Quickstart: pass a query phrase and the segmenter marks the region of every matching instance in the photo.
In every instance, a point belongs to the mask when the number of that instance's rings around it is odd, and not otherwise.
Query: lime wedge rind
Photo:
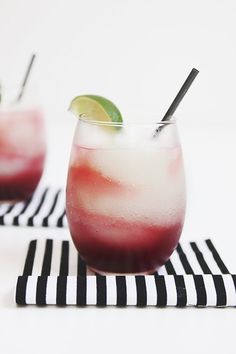
[[[80,117],[86,120],[92,121],[95,123],[96,121],[100,123],[105,123],[108,125],[115,125],[119,126],[123,121],[122,116],[118,108],[114,104],[114,103],[107,99],[101,96],[93,95],[81,95],[83,96],[78,96],[73,99],[70,105],[69,109],[76,117]]]

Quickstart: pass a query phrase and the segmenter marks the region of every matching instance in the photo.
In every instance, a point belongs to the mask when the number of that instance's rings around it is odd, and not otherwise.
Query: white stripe
[[[68,273],[70,276],[75,275],[73,276],[77,276],[78,258],[78,252],[75,247],[73,243],[71,242],[69,242],[69,268]]]
[[[66,215],[66,213],[63,217],[63,223],[62,223],[64,227],[68,227],[68,223]]]
[[[226,306],[236,306],[236,292],[233,280],[231,275],[227,274],[225,275],[223,275],[223,279],[225,287],[226,293],[226,297],[227,301],[226,302]]]
[[[3,216],[11,205],[10,203],[5,203],[1,205],[0,206],[0,216]]]
[[[169,275],[165,277],[165,281],[167,294],[167,305],[170,306],[176,306],[177,302],[177,293],[176,286],[174,278],[174,277],[175,276]]]
[[[77,278],[74,276],[67,276],[67,281],[66,298],[66,304],[72,305],[76,305],[77,291]]]
[[[127,298],[127,305],[137,305],[137,291],[136,287],[135,276],[131,276],[129,275],[130,276],[126,276],[126,280]]]
[[[176,274],[181,275],[186,274],[182,264],[181,262],[178,254],[177,251],[174,251],[170,259],[174,268],[176,272]]]
[[[89,305],[96,305],[97,303],[97,296],[96,281],[96,277],[94,276],[88,276],[87,279],[87,290],[86,303]]]
[[[185,283],[187,298],[187,305],[192,306],[196,306],[197,304],[197,294],[194,279],[192,275],[184,275],[184,279]]]
[[[46,244],[46,239],[38,239],[36,243],[36,250],[35,255],[32,272],[32,275],[36,275],[36,276],[40,275],[42,270],[43,260]]]
[[[168,274],[166,270],[166,268],[164,265],[157,270],[159,275],[167,275]]]
[[[4,224],[7,225],[12,225],[13,223],[13,218],[20,213],[23,208],[23,207],[25,203],[23,202],[18,202],[20,203],[16,203],[14,207],[10,213],[5,215],[4,218]]]
[[[147,297],[147,305],[151,305],[155,306],[157,303],[157,294],[155,280],[154,276],[145,276],[146,285]]]
[[[28,221],[28,218],[33,215],[39,204],[39,203],[41,200],[43,193],[45,190],[45,188],[37,188],[30,203],[27,208],[25,212],[19,216],[19,225],[26,226]]]
[[[222,273],[215,260],[205,241],[206,240],[201,240],[197,242],[197,244],[199,249],[203,254],[203,256],[208,266],[214,275],[215,274],[222,274]]]
[[[50,275],[54,275],[55,276],[59,275],[60,267],[61,254],[62,242],[61,240],[55,240],[54,238],[53,242],[52,257],[51,266],[51,270]]]
[[[50,188],[47,193],[43,203],[39,212],[34,218],[34,226],[42,226],[42,222],[44,217],[48,215],[49,212],[53,202],[55,194],[55,190],[52,188]]]
[[[26,289],[26,304],[36,304],[36,295],[37,279],[38,279],[37,276],[29,276],[28,279]]]
[[[60,190],[56,204],[56,205],[52,214],[49,216],[48,221],[48,225],[51,226],[57,226],[57,223],[58,219],[62,214],[65,207],[65,198],[63,194],[62,190]]]
[[[116,284],[116,280],[115,276],[106,276],[107,295],[107,305],[116,305],[117,303],[117,295]]]
[[[88,276],[95,275],[95,272],[92,270],[87,266],[86,267],[86,275]]]
[[[57,286],[57,277],[55,276],[52,276],[48,277],[46,292],[46,304],[50,305],[54,305],[56,304]]]
[[[182,243],[181,246],[187,258],[189,263],[193,270],[194,274],[203,274],[203,272],[199,264],[195,254],[190,245],[190,243]]]
[[[206,290],[207,298],[207,302],[206,306],[216,306],[217,301],[217,297],[214,283],[213,278],[211,275],[206,275],[206,273],[203,277],[204,282]]]

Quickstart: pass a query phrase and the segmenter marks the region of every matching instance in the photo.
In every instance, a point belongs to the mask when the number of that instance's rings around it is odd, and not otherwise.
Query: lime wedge
[[[70,105],[69,110],[77,117],[82,116],[86,119],[91,120],[102,122],[121,123],[122,121],[122,116],[118,108],[109,100],[103,97],[94,95],[81,95],[83,96],[78,96],[73,99]]]

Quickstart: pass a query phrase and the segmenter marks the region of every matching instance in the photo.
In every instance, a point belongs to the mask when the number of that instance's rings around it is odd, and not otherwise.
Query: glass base
[[[98,274],[96,275],[111,276],[117,276],[134,275],[132,276],[139,275],[154,275],[152,274],[156,272],[156,269],[153,269],[149,271],[140,272],[136,273],[121,273],[107,272],[96,269],[89,266],[88,265],[88,269],[93,273]]]
[[[24,200],[20,199],[3,199],[5,200],[0,200],[0,206],[2,202],[2,204],[15,204],[20,202],[24,202],[26,200],[22,199]]]

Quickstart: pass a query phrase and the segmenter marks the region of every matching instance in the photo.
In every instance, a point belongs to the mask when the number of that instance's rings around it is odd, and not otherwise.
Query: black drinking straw
[[[18,102],[22,99],[26,85],[32,68],[36,55],[34,54],[33,54],[30,61],[25,74],[21,87],[19,94],[16,100]]]
[[[177,108],[187,92],[193,82],[195,78],[199,72],[197,69],[193,68],[185,81],[179,91],[169,108],[162,119],[161,122],[164,122],[170,120]],[[158,133],[164,125],[155,131]]]

